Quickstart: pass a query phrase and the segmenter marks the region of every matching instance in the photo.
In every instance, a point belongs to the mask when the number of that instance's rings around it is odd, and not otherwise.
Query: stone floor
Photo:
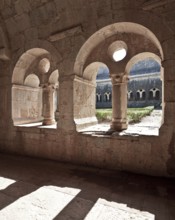
[[[175,220],[175,179],[169,179],[157,177],[152,177],[122,172],[101,170],[87,167],[83,167],[46,160],[0,154],[0,220],[84,220],[142,220]]]

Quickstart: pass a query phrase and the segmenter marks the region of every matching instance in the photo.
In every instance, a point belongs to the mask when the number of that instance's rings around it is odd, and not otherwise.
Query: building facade
[[[128,100],[127,105],[130,108],[145,107],[150,106],[154,106],[154,108],[161,108],[162,100],[162,83],[160,70],[160,66],[156,61],[149,59],[142,61],[134,65],[130,72],[128,84],[127,95]],[[109,79],[109,74],[107,69],[102,72],[103,71],[99,71],[99,74],[97,75],[96,102],[96,108],[112,108],[112,85],[110,77]]]

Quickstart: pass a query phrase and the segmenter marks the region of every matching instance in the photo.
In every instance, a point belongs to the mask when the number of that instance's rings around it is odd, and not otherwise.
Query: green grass
[[[140,122],[143,117],[150,115],[154,108],[155,107],[149,106],[151,107],[139,108],[128,108],[127,111],[127,115],[128,121],[130,124],[135,123],[136,123]],[[99,122],[107,122],[111,121],[112,117],[112,109],[97,109],[96,112],[96,116]]]

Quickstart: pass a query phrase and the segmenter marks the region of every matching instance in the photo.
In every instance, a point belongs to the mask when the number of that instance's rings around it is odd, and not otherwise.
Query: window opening
[[[45,56],[49,56],[49,54],[46,50],[39,48],[34,48],[24,53],[19,59],[15,67],[13,72],[12,83],[13,83],[12,90],[12,117],[14,125],[26,127],[34,127],[44,125],[54,125],[49,128],[56,128],[55,123],[55,114],[57,107],[57,102],[54,100],[57,99],[57,94],[56,90],[58,87],[58,71],[50,73],[50,62],[48,58],[42,58]]]

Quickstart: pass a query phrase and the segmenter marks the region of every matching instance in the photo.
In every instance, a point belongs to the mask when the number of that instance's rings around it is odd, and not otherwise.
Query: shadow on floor
[[[78,220],[83,220],[93,208],[94,206],[100,198],[104,199],[111,203],[123,204],[130,208],[154,214],[156,220],[175,220],[175,180],[163,178],[132,174],[124,172],[109,171],[87,167],[81,167],[73,165],[45,160],[25,157],[5,155],[1,154],[0,157],[0,176],[16,180],[16,182],[0,191],[0,207],[2,210],[22,197],[30,194],[43,186],[55,186],[64,188],[67,187],[78,189],[81,191],[53,218],[56,220],[65,220],[69,219]],[[42,218],[49,220],[49,218]]]

